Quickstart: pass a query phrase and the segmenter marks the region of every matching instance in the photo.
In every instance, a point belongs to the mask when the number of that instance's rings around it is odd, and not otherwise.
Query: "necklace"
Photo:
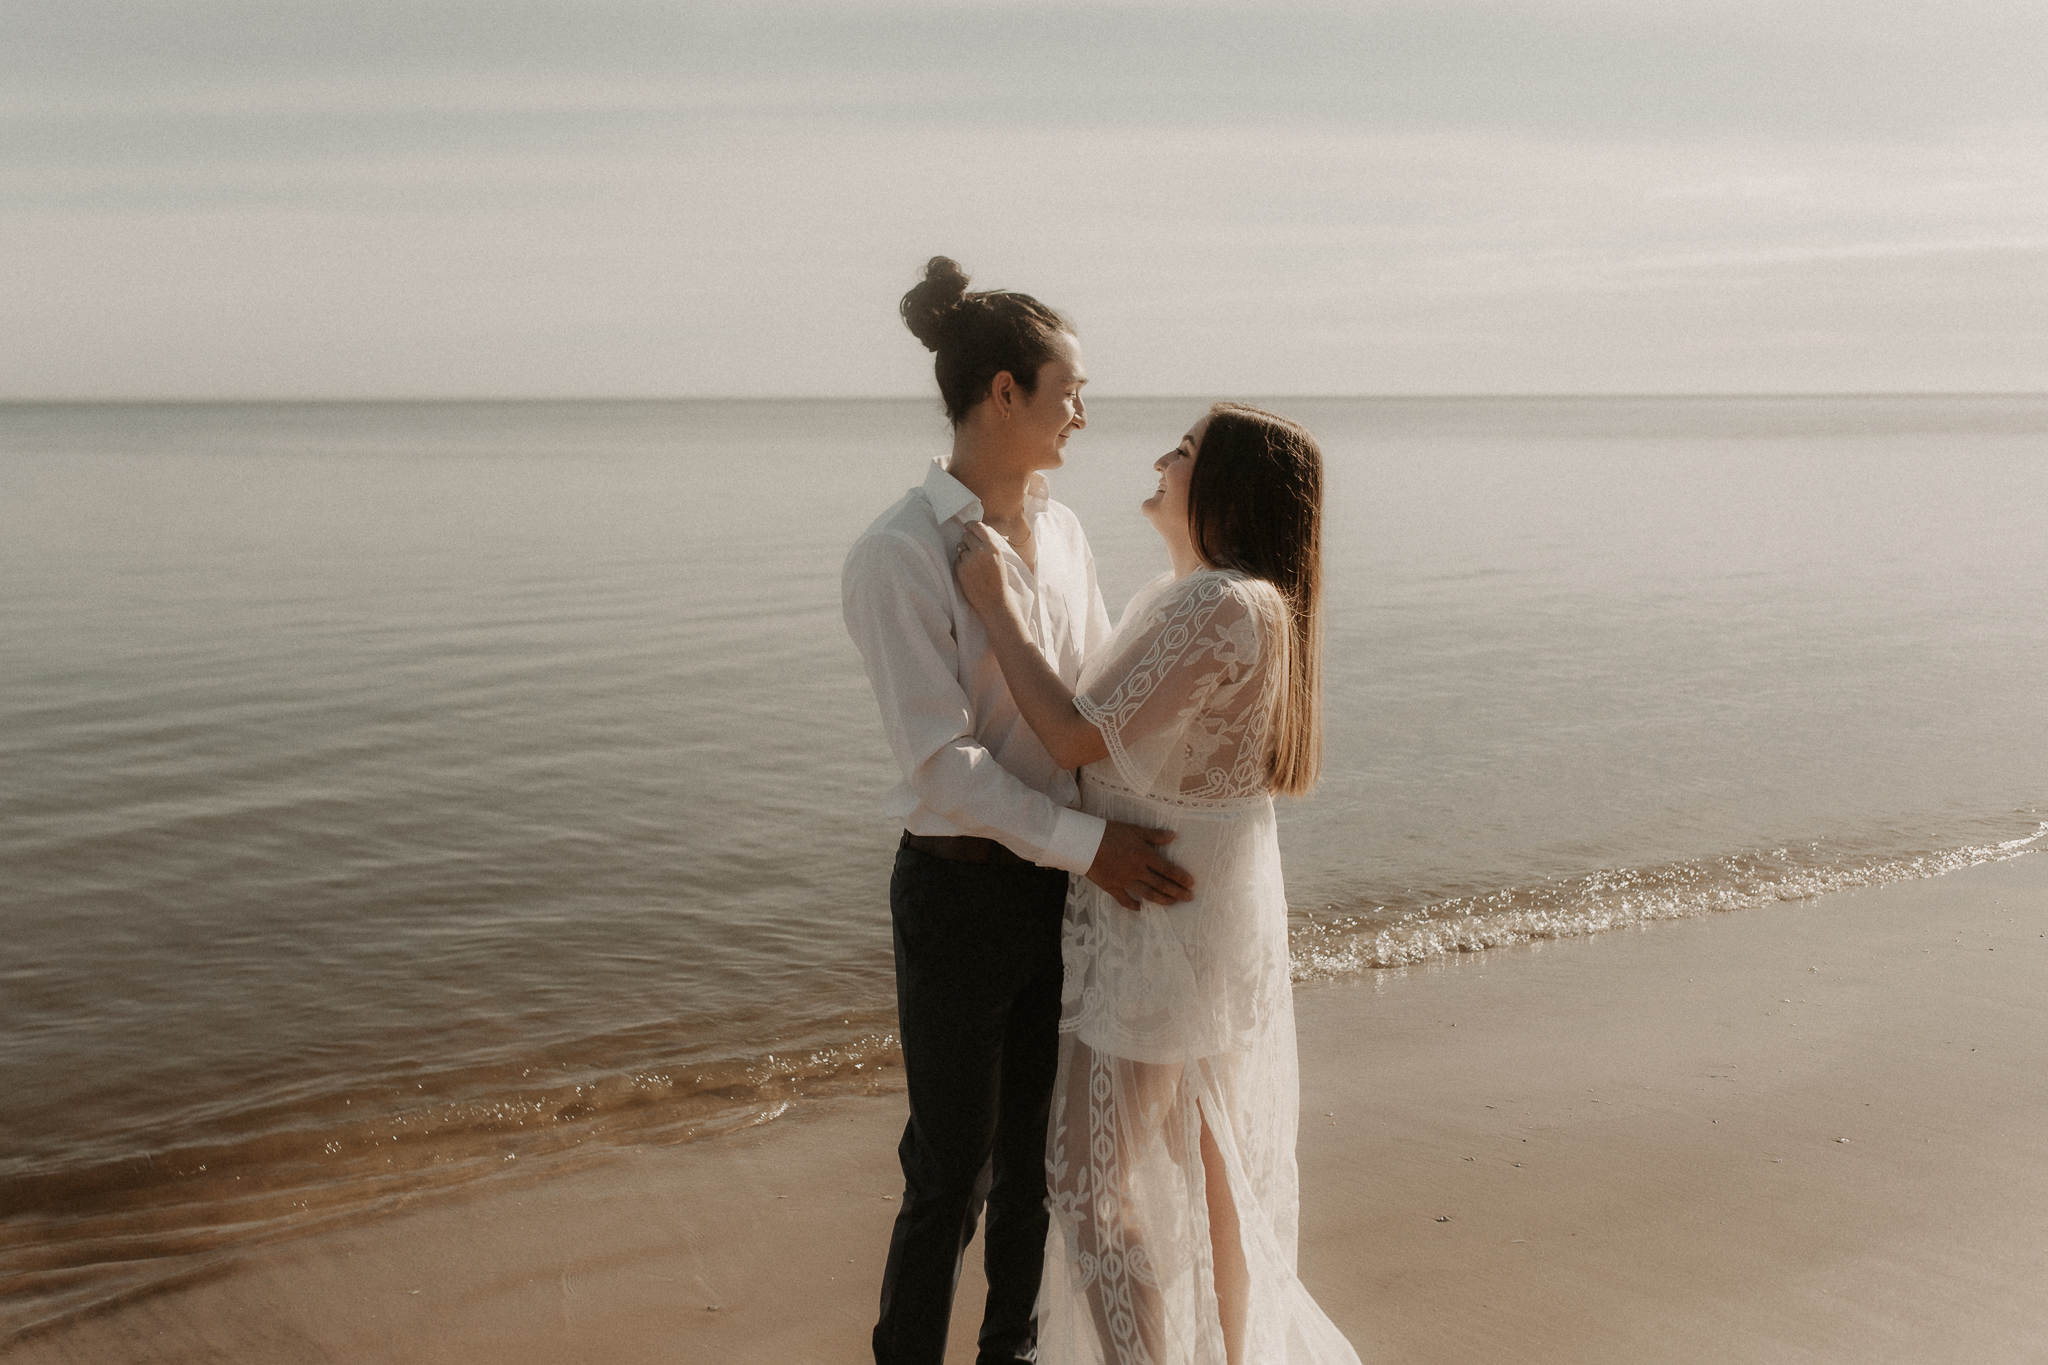
[[[1032,538],[1032,531],[1028,516],[1020,512],[1016,518],[1018,533],[1014,535],[1004,532],[1005,537],[1013,546],[1028,543]],[[993,527],[1000,531],[1001,527]]]

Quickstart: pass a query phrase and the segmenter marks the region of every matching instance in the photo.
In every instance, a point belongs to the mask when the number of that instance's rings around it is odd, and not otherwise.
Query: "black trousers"
[[[1034,1311],[1049,1221],[1044,1164],[1051,1089],[1055,1079],[1061,967],[1058,937],[1068,881],[1064,871],[1005,863],[971,864],[942,860],[905,844],[897,852],[890,890],[900,1028],[911,1112],[898,1150],[906,1187],[889,1248],[873,1345],[877,1365],[941,1365],[963,1255],[985,1205],[984,1262],[989,1291],[978,1343],[977,1365],[1003,1365],[1036,1359]]]

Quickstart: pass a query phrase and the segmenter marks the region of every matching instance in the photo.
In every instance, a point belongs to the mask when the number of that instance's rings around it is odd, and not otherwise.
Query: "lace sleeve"
[[[1204,571],[1175,583],[1137,620],[1120,627],[1104,665],[1094,669],[1074,706],[1100,731],[1120,778],[1135,790],[1166,795],[1237,795],[1247,780],[1263,791],[1263,771],[1244,771],[1247,746],[1263,742],[1262,688],[1251,684],[1264,676],[1262,638],[1267,632],[1260,585],[1227,573]]]

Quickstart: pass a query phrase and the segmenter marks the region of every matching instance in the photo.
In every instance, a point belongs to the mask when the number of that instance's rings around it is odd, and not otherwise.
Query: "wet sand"
[[[2035,854],[1938,878],[1580,940],[1509,949],[1297,992],[1304,1066],[1302,1276],[1368,1362],[1913,1362],[2015,1360],[2047,1357],[2048,1059],[2048,857]],[[893,1154],[900,1097],[837,1100],[735,1138],[611,1154],[595,1166],[427,1202],[366,1225],[265,1248],[216,1276],[0,1348],[9,1365],[222,1362],[862,1363],[898,1181]],[[968,1269],[949,1360],[970,1362],[979,1276]]]

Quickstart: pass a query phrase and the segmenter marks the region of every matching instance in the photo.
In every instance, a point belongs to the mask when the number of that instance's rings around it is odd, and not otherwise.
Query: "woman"
[[[1173,568],[1137,593],[1107,644],[1084,664],[1078,692],[1070,691],[1028,641],[1017,605],[1020,563],[1003,537],[976,523],[955,570],[1024,717],[1058,762],[1082,767],[1082,808],[1108,818],[1176,830],[1172,853],[1193,876],[1194,897],[1173,906],[1073,879],[1064,915],[1061,1038],[1047,1153],[1052,1216],[1039,1304],[1040,1361],[1113,1365],[1355,1365],[1357,1356],[1295,1278],[1299,1196],[1295,1158],[1298,1088],[1284,896],[1271,795],[1306,793],[1319,765],[1321,455],[1309,433],[1287,420],[1247,406],[1219,403],[1157,464],[1161,484],[1142,508],[1165,542]]]

